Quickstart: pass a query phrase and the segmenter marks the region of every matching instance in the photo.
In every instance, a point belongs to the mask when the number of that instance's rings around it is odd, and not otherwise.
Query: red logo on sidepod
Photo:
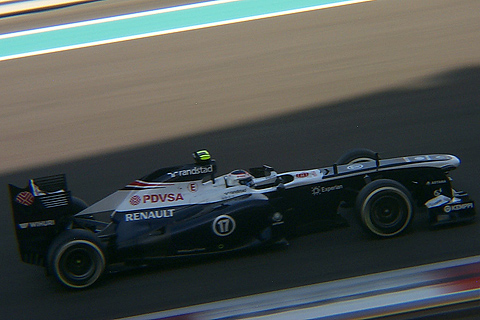
[[[34,201],[34,197],[30,192],[24,191],[23,191],[16,196],[15,200],[16,202],[26,206],[28,206],[32,205]]]
[[[307,172],[303,172],[301,173],[297,173],[296,176],[298,178],[304,178],[309,176],[309,173]]]
[[[141,198],[137,195],[135,195],[130,199],[129,203],[130,201],[130,204],[135,206],[139,204],[141,202]]]

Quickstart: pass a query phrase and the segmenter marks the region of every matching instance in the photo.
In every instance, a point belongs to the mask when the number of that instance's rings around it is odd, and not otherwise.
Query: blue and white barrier
[[[19,14],[31,12],[62,7],[77,4],[95,1],[99,0],[0,0],[0,17],[2,17]]]
[[[185,319],[193,320],[216,319],[313,319],[340,319],[367,318],[391,315],[423,310],[434,307],[447,306],[465,302],[480,301],[480,256],[467,258],[369,275],[255,295],[171,310],[125,318],[122,320]]]

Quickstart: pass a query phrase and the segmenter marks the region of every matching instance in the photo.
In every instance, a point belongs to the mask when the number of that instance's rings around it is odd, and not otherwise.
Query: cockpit
[[[207,150],[200,150],[193,153],[192,155],[196,163],[163,168],[156,171],[140,179],[141,180],[147,182],[181,182],[203,180],[211,179],[213,182],[217,169],[215,160],[211,158]]]
[[[192,153],[195,163],[162,168],[139,179],[145,182],[178,182],[197,181],[201,180],[204,182],[211,181],[215,184],[215,175],[217,172],[217,166],[215,161],[206,150],[200,150]],[[222,177],[227,188],[243,185],[255,189],[263,189],[276,186],[282,183],[282,179],[277,174],[272,167],[265,165],[261,167],[250,168],[249,170],[237,169]]]

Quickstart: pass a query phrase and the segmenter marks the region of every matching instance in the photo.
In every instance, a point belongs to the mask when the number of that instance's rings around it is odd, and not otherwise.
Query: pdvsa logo
[[[140,196],[136,195],[135,195],[130,199],[129,203],[130,201],[130,204],[135,206],[136,205],[140,204],[141,200]]]
[[[16,196],[15,201],[20,204],[27,206],[31,206],[34,202],[34,198],[33,194],[27,191],[22,191],[24,192],[21,192]]]
[[[183,195],[180,193],[175,194],[173,193],[168,193],[164,194],[151,194],[143,195],[143,197],[138,196],[140,195],[135,195],[130,198],[129,203],[134,206],[135,206],[141,203],[145,204],[147,203],[151,204],[152,203],[169,203],[173,202],[182,201],[184,200]]]

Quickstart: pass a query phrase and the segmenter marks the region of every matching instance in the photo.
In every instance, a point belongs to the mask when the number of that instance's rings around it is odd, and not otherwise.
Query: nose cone
[[[446,171],[455,169],[456,168],[460,165],[461,162],[459,158],[453,155],[447,155],[448,159],[446,164],[442,166],[442,169],[446,170]]]

